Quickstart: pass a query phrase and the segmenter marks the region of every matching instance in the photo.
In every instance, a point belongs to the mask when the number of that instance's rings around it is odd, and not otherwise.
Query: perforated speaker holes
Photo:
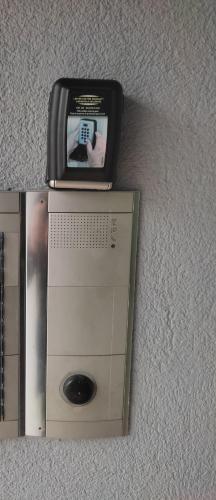
[[[113,242],[111,240],[111,216],[104,214],[84,214],[56,213],[51,213],[49,221],[49,244],[50,248],[75,248],[79,249],[100,248],[105,248],[112,247]]]

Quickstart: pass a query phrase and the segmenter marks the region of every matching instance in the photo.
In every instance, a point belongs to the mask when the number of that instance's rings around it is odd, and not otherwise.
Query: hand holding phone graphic
[[[96,141],[94,149],[93,149],[90,139],[87,143],[87,148],[88,162],[90,167],[98,168],[102,168],[104,166],[104,162],[106,149],[106,141],[104,137],[98,132],[95,133],[96,137]]]

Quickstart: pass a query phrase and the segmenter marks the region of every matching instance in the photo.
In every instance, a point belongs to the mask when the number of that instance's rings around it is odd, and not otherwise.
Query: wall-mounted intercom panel
[[[10,268],[15,280],[13,293],[19,291],[16,298],[17,312],[21,318],[21,343],[19,337],[19,318],[12,317],[16,327],[16,350],[13,354],[16,366],[8,365],[14,404],[14,376],[18,382],[13,370],[18,370],[18,352],[21,344],[21,365],[20,392],[17,385],[16,395],[19,406],[20,434],[61,438],[105,437],[126,434],[128,430],[129,391],[135,271],[139,195],[133,192],[103,192],[41,191],[21,194],[21,213],[16,214],[19,228],[21,219],[21,245],[11,245],[11,251],[16,253],[16,262]],[[8,344],[15,346],[10,333],[8,337]],[[8,197],[14,194],[19,202],[19,194],[8,193]],[[11,331],[15,337],[15,329],[11,325]]]
[[[20,299],[20,215],[19,193],[1,193],[0,196],[0,438],[18,437],[19,431],[19,394],[20,340],[20,309],[19,305]]]
[[[130,278],[132,251],[132,238],[135,195],[131,193],[63,193],[56,193],[50,193],[48,208],[49,213],[48,232],[48,273],[47,330],[48,334],[47,355],[46,430],[48,436],[76,437],[89,436],[106,436],[124,433],[124,418],[127,372],[128,322],[130,291]],[[79,385],[84,394],[79,403],[73,404],[64,393],[64,381],[77,374],[87,376],[93,383],[92,389],[86,397],[85,380]],[[76,389],[75,382],[71,386],[71,398]]]

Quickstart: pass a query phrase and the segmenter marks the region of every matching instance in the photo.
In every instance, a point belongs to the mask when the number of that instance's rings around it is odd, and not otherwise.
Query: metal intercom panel
[[[20,305],[21,329],[24,340],[20,342],[18,329],[16,336],[17,347],[21,344],[21,373],[19,394],[17,389],[17,399],[20,403],[20,434],[64,438],[104,437],[128,434],[129,390],[136,252],[139,194],[131,192],[67,192],[44,191],[23,193],[21,197],[21,247],[17,247],[17,270],[12,272],[17,278],[21,274],[20,286],[17,300]],[[9,365],[8,372],[12,378],[16,368]],[[21,255],[21,265],[19,269],[19,255]]]
[[[19,433],[19,393],[20,345],[20,309],[19,305],[20,297],[19,291],[20,285],[20,206],[18,193],[1,193],[0,196],[0,438],[18,437]]]

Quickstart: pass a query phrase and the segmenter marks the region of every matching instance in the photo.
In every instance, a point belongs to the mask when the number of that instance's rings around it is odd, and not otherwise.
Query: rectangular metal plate
[[[4,236],[4,246],[3,251],[4,257],[3,261],[4,285],[4,292],[2,296],[3,301],[1,304],[1,309],[3,313],[1,327],[2,325],[3,342],[2,346],[3,366],[3,403],[4,407],[3,416],[3,420],[0,424],[0,438],[18,437],[19,417],[19,402],[20,386],[19,381],[20,359],[19,353],[20,335],[19,299],[20,269],[20,232],[19,193],[0,193],[0,230]]]
[[[26,274],[25,287],[26,291],[25,312],[25,324],[26,332],[25,355],[25,435],[45,436],[45,416],[46,394],[46,342],[47,320],[46,304],[47,290],[47,230],[48,208],[48,193],[44,192],[30,192],[26,194]]]
[[[123,414],[123,394],[124,384],[125,356],[120,355],[112,356],[48,356],[47,377],[47,420],[68,421],[89,421],[112,420],[121,419]],[[94,379],[97,385],[97,391],[95,397],[90,403],[80,406],[73,405],[64,400],[61,394],[61,385],[66,376],[74,373],[83,373]]]
[[[116,213],[111,215],[108,214],[104,215],[98,214],[90,215],[82,213],[74,217],[73,214],[49,214],[49,231],[48,286],[124,286],[128,287],[129,283],[131,245],[132,218],[132,214],[127,213],[123,214]]]
[[[47,366],[46,435],[65,438],[105,437],[128,433],[128,420],[132,323],[134,292],[135,266],[138,208],[138,196],[132,192],[122,205],[122,193],[85,193],[49,193],[48,260],[48,325]],[[86,374],[97,383],[97,394],[88,404],[79,406],[71,404],[65,397],[62,390],[63,384],[67,377],[76,373]],[[111,194],[115,197],[104,198]]]
[[[128,295],[129,291],[127,287],[86,287],[79,286],[75,287],[48,287],[47,325],[48,335],[48,351],[50,355],[92,355],[125,354],[126,350],[128,310]]]
[[[19,212],[19,193],[17,192],[0,192],[0,213],[14,213]]]
[[[87,212],[93,212],[98,213],[103,212],[107,213],[118,212],[133,212],[133,192],[122,191],[122,192],[117,191],[105,192],[93,192],[83,191],[79,192],[73,191],[50,191],[49,195],[48,212]]]

